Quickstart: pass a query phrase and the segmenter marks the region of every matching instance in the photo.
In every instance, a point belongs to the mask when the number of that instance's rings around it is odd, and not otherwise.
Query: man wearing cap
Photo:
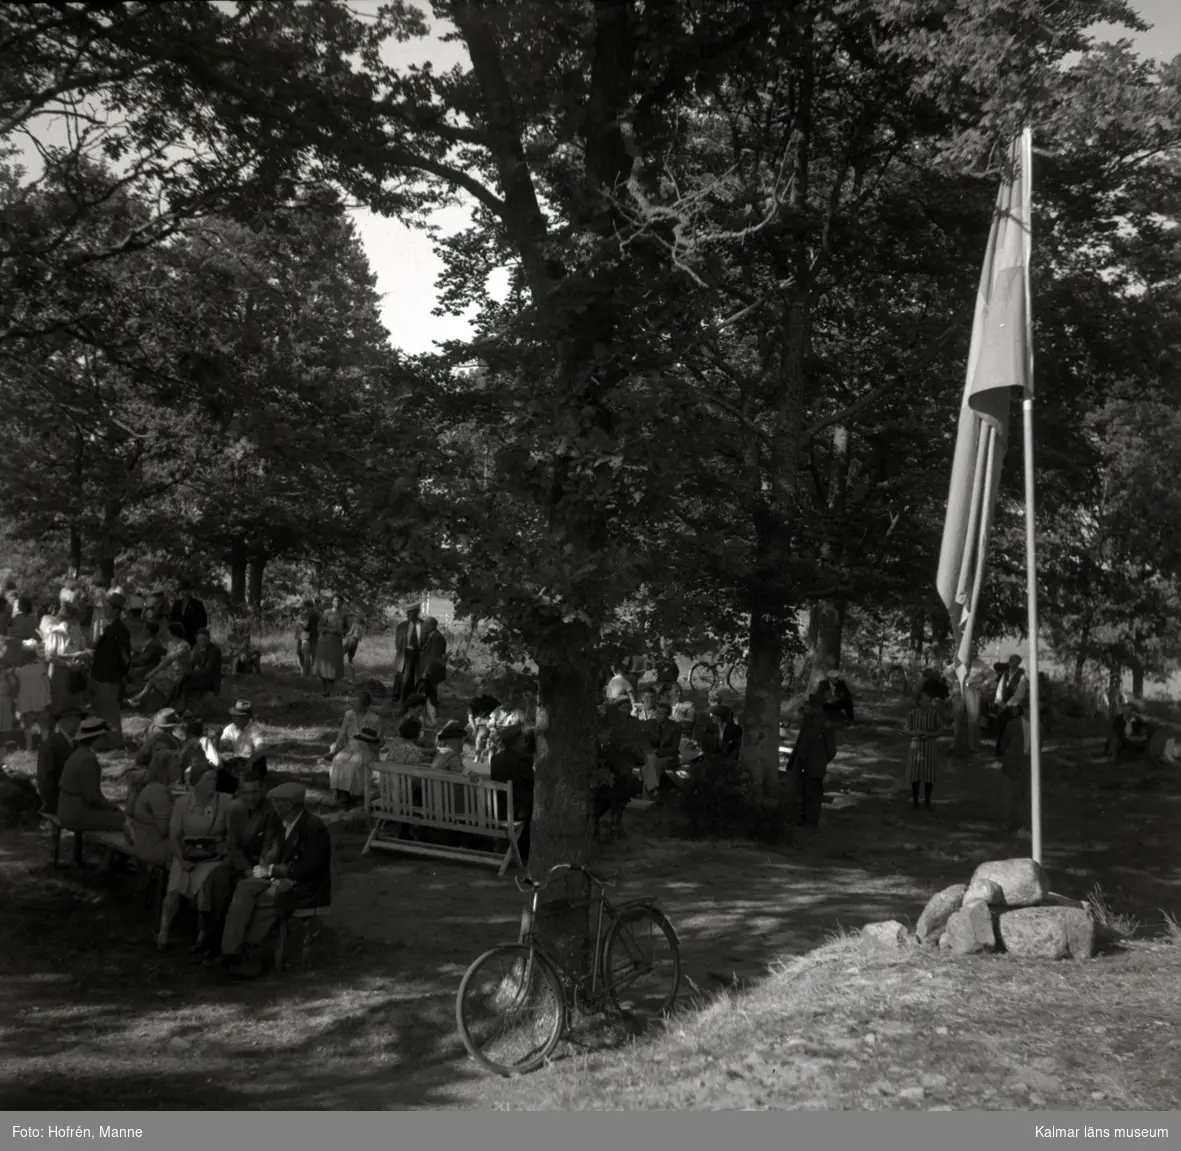
[[[74,748],[63,769],[60,777],[57,816],[64,828],[74,831],[122,830],[124,825],[124,813],[104,796],[101,789],[101,766],[91,744],[110,731],[105,721],[98,717],[87,717],[81,721],[73,738]]]
[[[259,864],[237,885],[227,913],[221,944],[223,966],[233,976],[243,978],[250,977],[241,970],[245,948],[260,945],[280,917],[295,909],[325,907],[331,903],[331,841],[324,823],[305,809],[305,787],[292,781],[273,788],[268,796],[278,818],[265,843]]]
[[[210,922],[208,958],[219,955],[226,917],[235,888],[260,863],[266,842],[282,830],[281,822],[264,791],[265,770],[256,760],[243,772],[237,791],[227,813],[227,853],[222,865],[207,879],[210,902]]]
[[[329,783],[338,804],[343,807],[351,807],[363,798],[373,765],[376,760],[382,738],[374,725],[365,724],[334,757],[330,771]]]
[[[198,631],[208,627],[208,619],[204,603],[193,596],[191,581],[182,580],[178,586],[179,597],[173,604],[170,615],[170,622],[180,623],[184,629],[186,639],[191,647],[195,645]]]
[[[405,708],[405,702],[414,693],[419,675],[419,667],[424,633],[424,629],[420,620],[421,610],[417,604],[407,609],[407,619],[398,624],[395,633],[395,655],[394,672],[397,696]]]
[[[105,608],[108,620],[100,635],[94,651],[92,669],[94,711],[106,721],[112,734],[104,740],[101,750],[120,749],[124,744],[121,719],[120,702],[124,681],[131,667],[131,633],[122,619],[126,600],[120,592],[112,592],[107,598]]]
[[[246,761],[261,751],[264,743],[261,726],[254,720],[252,705],[249,700],[239,699],[229,711],[231,721],[223,730],[218,742],[218,750],[225,758]]]
[[[37,751],[36,778],[37,791],[41,798],[43,810],[55,815],[58,807],[60,777],[74,749],[73,737],[83,715],[79,709],[69,708],[59,717],[45,716],[46,734]]]

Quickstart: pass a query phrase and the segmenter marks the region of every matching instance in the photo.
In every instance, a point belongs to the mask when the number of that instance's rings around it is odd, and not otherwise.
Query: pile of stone
[[[933,896],[919,918],[913,938],[899,921],[871,924],[862,931],[867,945],[900,947],[912,943],[937,947],[956,955],[1002,952],[1021,958],[1088,959],[1096,954],[1097,926],[1086,904],[1052,895],[1043,868],[1032,859],[1019,858],[983,863],[976,869],[969,884],[952,885]]]

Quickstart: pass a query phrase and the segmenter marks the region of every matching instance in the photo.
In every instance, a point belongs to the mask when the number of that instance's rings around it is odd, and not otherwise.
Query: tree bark
[[[1109,718],[1114,718],[1119,710],[1119,701],[1122,690],[1122,676],[1123,670],[1122,665],[1118,657],[1110,657],[1108,664],[1108,706]]]
[[[843,629],[848,605],[842,600],[826,600],[817,602],[812,609],[810,623],[810,635],[813,663],[813,682],[822,679],[826,671],[838,669],[841,663]]]
[[[1129,666],[1132,673],[1132,694],[1134,698],[1143,698],[1145,679],[1145,666],[1138,656],[1129,656]]]
[[[82,570],[83,548],[82,532],[77,520],[72,520],[69,531],[70,559],[69,563],[70,569],[69,573],[71,578],[78,578]]]
[[[1074,690],[1078,693],[1082,692],[1084,688],[1086,662],[1087,660],[1087,651],[1085,643],[1081,644],[1076,653],[1074,662],[1073,679]]]
[[[262,611],[263,595],[263,579],[264,571],[267,561],[265,556],[255,555],[250,558],[249,565],[249,602],[255,614],[260,616]]]
[[[236,536],[231,543],[230,573],[231,577],[230,599],[232,606],[239,607],[246,602],[247,572],[248,561],[245,539]]]
[[[771,605],[763,598],[751,597],[749,649],[743,725],[742,764],[752,782],[761,794],[770,797],[777,795],[779,787],[779,730],[781,714],[782,686],[781,665],[783,653],[782,627],[784,613],[780,605]]]

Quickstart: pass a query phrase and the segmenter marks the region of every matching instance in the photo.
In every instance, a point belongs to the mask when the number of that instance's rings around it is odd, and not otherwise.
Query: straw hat
[[[354,737],[357,740],[368,744],[375,745],[380,745],[381,739],[375,728],[367,725],[362,727]]]
[[[253,712],[252,703],[248,700],[240,699],[229,710],[229,714],[233,716],[253,717]]]

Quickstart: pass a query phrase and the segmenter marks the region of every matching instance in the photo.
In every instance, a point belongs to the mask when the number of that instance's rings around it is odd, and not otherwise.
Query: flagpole
[[[1043,858],[1041,784],[1041,739],[1039,675],[1039,620],[1037,590],[1033,417],[1033,353],[1030,269],[1032,240],[1032,128],[1026,127],[1022,133],[1021,161],[1024,231],[1024,278],[1026,341],[1026,389],[1022,405],[1023,416],[1025,516],[1029,653],[1029,718],[1031,735],[1030,776],[1031,857],[1040,864]]]

